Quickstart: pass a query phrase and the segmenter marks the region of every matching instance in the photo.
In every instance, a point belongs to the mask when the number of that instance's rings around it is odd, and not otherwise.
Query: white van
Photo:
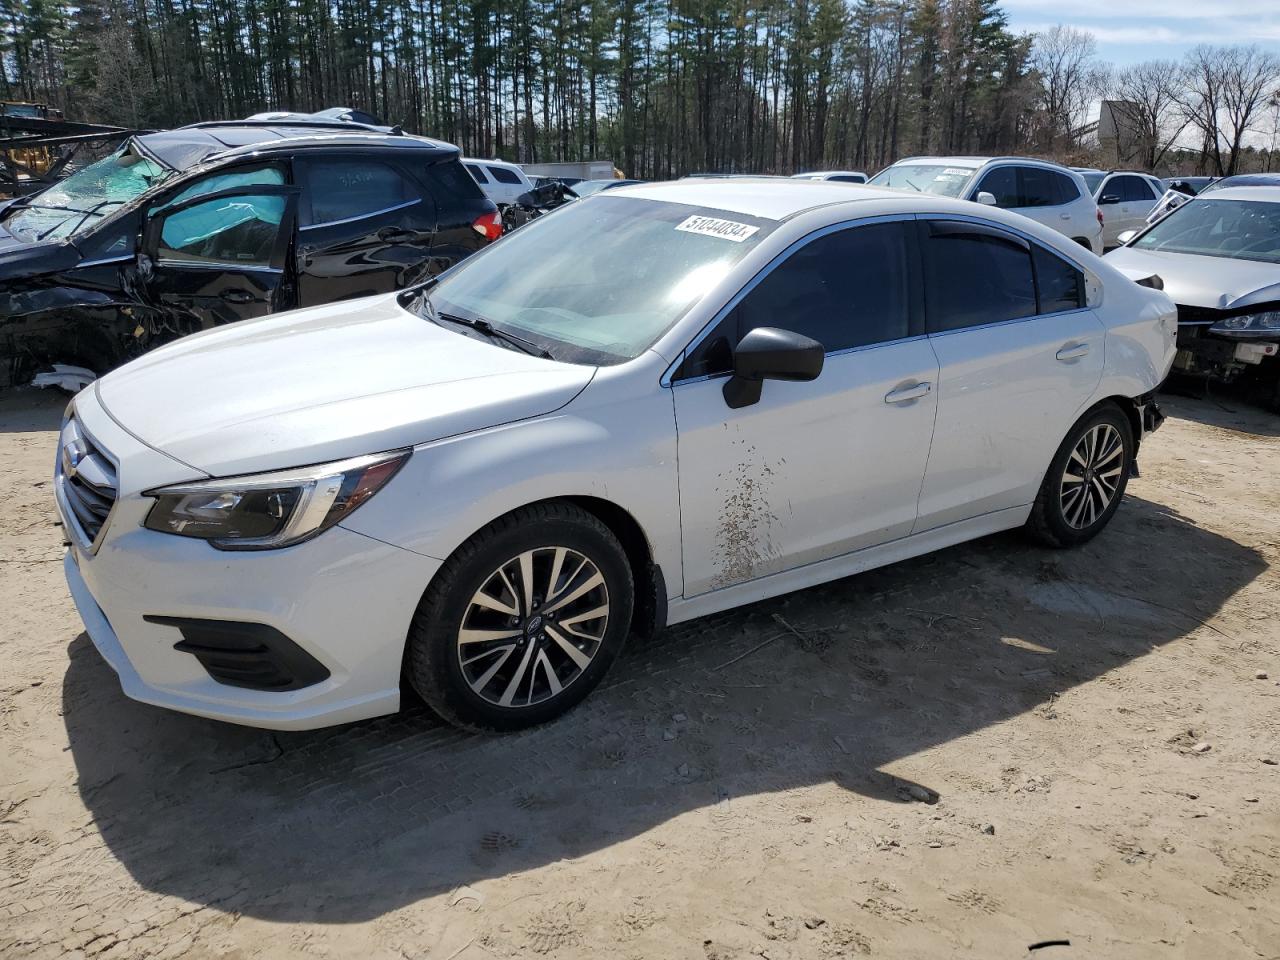
[[[525,173],[518,165],[495,159],[488,160],[463,157],[462,163],[486,195],[501,208],[510,205],[521,195],[535,188]]]

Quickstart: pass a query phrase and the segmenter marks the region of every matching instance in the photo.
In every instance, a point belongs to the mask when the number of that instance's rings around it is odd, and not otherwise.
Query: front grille
[[[115,466],[106,454],[92,440],[73,416],[64,425],[60,438],[56,480],[81,539],[86,547],[93,546],[97,541],[109,517],[117,496],[117,478]]]
[[[1179,324],[1209,324],[1216,323],[1226,315],[1224,311],[1217,309],[1182,305],[1177,305],[1178,319]]]

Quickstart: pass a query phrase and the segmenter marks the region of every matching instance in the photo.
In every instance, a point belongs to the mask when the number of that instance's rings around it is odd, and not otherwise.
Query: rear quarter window
[[[516,173],[505,168],[490,166],[486,168],[489,175],[497,182],[505,184],[521,185],[522,181]]]
[[[445,205],[451,200],[483,200],[486,196],[461,163],[455,159],[429,165],[424,172],[424,178],[427,182],[438,205]]]

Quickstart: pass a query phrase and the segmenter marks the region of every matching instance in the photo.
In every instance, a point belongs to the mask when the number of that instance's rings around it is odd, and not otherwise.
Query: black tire
[[[1058,548],[1077,546],[1089,541],[1107,525],[1124,495],[1135,454],[1135,440],[1129,419],[1114,403],[1108,402],[1091,410],[1072,427],[1056,453],[1045,475],[1026,525],[1028,532],[1041,543]],[[1090,468],[1072,455],[1090,434],[1098,438],[1100,453],[1107,453],[1101,438],[1117,437],[1120,445],[1117,464],[1110,461]],[[1103,504],[1103,498],[1112,479],[1116,482],[1111,497]],[[1067,472],[1087,478],[1078,482],[1068,481]],[[1120,473],[1113,477],[1103,475],[1118,467]],[[1090,498],[1086,503],[1081,499],[1086,493]]]
[[[485,526],[452,554],[424,593],[410,627],[405,663],[406,679],[433,710],[453,725],[486,732],[512,731],[547,722],[574,707],[597,685],[623,647],[630,630],[634,596],[633,578],[623,548],[608,527],[596,517],[571,503],[553,502],[524,507]],[[540,598],[535,586],[532,605],[523,596],[526,571],[520,560],[529,554],[529,582],[546,584],[559,568],[556,597]],[[573,619],[606,607],[606,615],[573,624],[600,637],[581,640],[556,618]],[[518,684],[528,683],[528,695],[522,698],[518,687],[505,706],[501,701],[517,670],[522,671]],[[555,608],[581,585],[594,580],[597,572],[603,582],[581,597]],[[472,638],[482,633],[513,633],[511,637],[462,642],[464,627]],[[570,575],[578,557],[594,566]],[[483,680],[491,667],[497,671],[476,690],[472,684]],[[504,613],[488,607],[487,602],[511,608]],[[580,649],[574,660],[564,641]],[[563,687],[553,693],[551,676]],[[589,662],[578,665],[589,652]]]

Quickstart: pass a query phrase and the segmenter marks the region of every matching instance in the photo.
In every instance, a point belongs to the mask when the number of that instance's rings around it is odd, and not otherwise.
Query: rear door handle
[[[1068,362],[1085,357],[1090,351],[1090,345],[1086,343],[1080,343],[1076,344],[1068,344],[1057,351],[1056,357],[1059,361]]]
[[[379,240],[390,243],[408,243],[417,239],[419,235],[417,231],[402,228],[392,227],[383,227],[377,231],[376,235]]]
[[[1065,221],[1071,219],[1071,213],[1061,213],[1059,218]]]
[[[257,299],[254,294],[246,290],[240,289],[229,289],[221,292],[220,297],[224,300],[231,303],[240,304],[245,304],[253,302]]]
[[[922,382],[916,384],[897,388],[885,395],[884,400],[886,404],[900,404],[916,400],[926,396],[931,392],[931,382]]]

